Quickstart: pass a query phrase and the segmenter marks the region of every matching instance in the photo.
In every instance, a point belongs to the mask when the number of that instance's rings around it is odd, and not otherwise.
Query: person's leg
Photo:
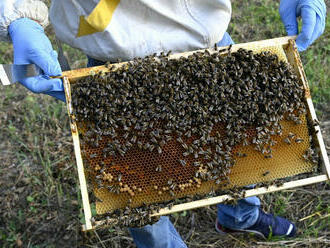
[[[294,224],[288,220],[284,218],[263,212],[260,207],[260,200],[257,196],[242,199],[238,201],[237,205],[232,205],[218,204],[218,214],[216,222],[216,230],[220,233],[228,233],[247,232],[254,233],[262,237],[267,238],[271,232],[273,236],[287,236],[291,237],[295,235],[296,231],[296,228]],[[255,186],[250,184],[249,188],[253,188]]]
[[[232,229],[245,229],[255,224],[259,216],[260,201],[258,197],[254,196],[255,197],[250,197],[239,200],[236,205],[218,204],[218,222],[225,227]]]
[[[260,207],[260,199],[255,196],[242,199],[238,201],[237,205],[232,205],[218,204],[218,214],[216,222],[216,230],[220,233],[228,233],[247,232],[254,233],[264,238],[268,237],[271,232],[273,236],[286,236],[291,237],[296,234],[296,228],[294,224],[288,220],[284,218],[263,212]],[[249,188],[253,188],[255,186],[250,184]]]
[[[131,228],[129,229],[134,241],[138,248],[187,248],[187,247],[171,222],[168,217],[162,216],[159,221],[152,225],[148,225],[141,228]]]

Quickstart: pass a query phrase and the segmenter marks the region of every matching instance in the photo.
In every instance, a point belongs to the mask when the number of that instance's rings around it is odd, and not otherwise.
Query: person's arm
[[[59,79],[50,79],[50,76],[57,76],[61,75],[61,69],[57,57],[57,53],[53,49],[50,41],[44,32],[44,28],[48,23],[48,10],[46,5],[42,1],[26,0],[15,0],[17,1],[2,0],[0,4],[0,39],[5,40],[12,40],[14,51],[14,64],[35,64],[43,70],[44,74],[34,77],[30,77],[19,82],[34,93],[45,93],[63,101],[65,100],[62,81]]]
[[[48,9],[46,5],[42,1],[30,0],[0,0],[0,40],[5,41],[11,41],[8,32],[8,28],[11,23],[16,20],[20,18],[28,18],[36,21],[44,28],[49,24],[48,17]]]
[[[299,51],[304,51],[324,32],[325,26],[326,10],[326,6],[323,0],[281,0],[280,4],[279,11],[282,21],[284,24],[288,35],[298,35],[297,39],[296,42]],[[301,17],[302,21],[302,25],[301,32],[298,34],[298,25],[297,18]]]

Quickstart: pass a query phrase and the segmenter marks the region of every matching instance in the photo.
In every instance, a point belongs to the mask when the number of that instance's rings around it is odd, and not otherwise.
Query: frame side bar
[[[319,144],[320,151],[324,166],[325,171],[328,177],[329,180],[330,178],[330,164],[325,145],[323,139],[321,131],[320,126],[317,124],[314,128],[316,132],[316,136]],[[313,104],[311,98],[307,98],[307,103],[310,110],[310,114],[311,114],[313,120],[317,120],[317,118]]]
[[[92,217],[88,194],[86,181],[83,164],[81,154],[79,138],[78,130],[76,124],[72,111],[71,98],[71,94],[70,85],[69,81],[67,77],[64,77],[63,80],[66,98],[67,108],[70,120],[70,123],[73,141],[76,160],[79,180],[82,197],[83,206],[84,210],[85,223],[85,227],[87,230],[92,229],[91,217]]]
[[[329,160],[323,139],[321,131],[319,124],[316,123],[314,127],[315,134],[317,138],[324,167],[326,173],[328,177],[329,180],[330,178],[330,164]],[[300,56],[297,49],[294,41],[293,40],[289,40],[289,45],[292,46],[295,60],[297,65],[298,72],[303,83],[305,88],[309,91],[309,87],[308,85],[307,78],[302,65],[300,62]],[[318,122],[317,116],[314,107],[311,97],[310,93],[308,92],[306,95],[306,99],[310,114],[313,121],[315,120]]]

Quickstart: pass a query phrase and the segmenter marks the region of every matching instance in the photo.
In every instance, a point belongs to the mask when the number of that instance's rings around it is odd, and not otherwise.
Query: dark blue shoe
[[[226,228],[219,223],[217,219],[215,227],[219,233],[224,234],[231,233],[229,234],[249,233],[253,233],[265,239],[271,235],[274,236],[284,236],[291,237],[295,236],[296,232],[296,228],[294,224],[286,219],[276,216],[276,217],[271,214],[265,214],[260,208],[259,213],[259,217],[254,225],[246,229],[240,229],[236,230]]]

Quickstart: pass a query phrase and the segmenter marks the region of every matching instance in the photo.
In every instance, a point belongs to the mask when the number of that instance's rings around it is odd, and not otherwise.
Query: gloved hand
[[[39,76],[26,78],[20,83],[30,90],[35,93],[44,93],[52,96],[60,100],[65,101],[64,88],[61,79],[50,79],[50,76],[60,76],[62,72],[61,71],[60,65],[57,59],[57,52],[52,49],[52,46],[41,25],[31,19],[25,18],[14,20],[9,26],[8,31],[13,43],[14,53],[14,64],[35,64],[43,70],[44,74]]]
[[[279,11],[282,21],[284,24],[288,35],[298,35],[298,28],[297,17],[301,16],[302,20],[302,28],[300,33],[297,38],[296,43],[299,51],[304,51],[324,32],[325,26],[326,10],[326,6],[323,0],[281,0],[280,4]]]
[[[231,37],[228,33],[229,32],[225,32],[223,37],[222,40],[217,43],[217,45],[218,47],[227,46],[234,44],[235,44]]]

